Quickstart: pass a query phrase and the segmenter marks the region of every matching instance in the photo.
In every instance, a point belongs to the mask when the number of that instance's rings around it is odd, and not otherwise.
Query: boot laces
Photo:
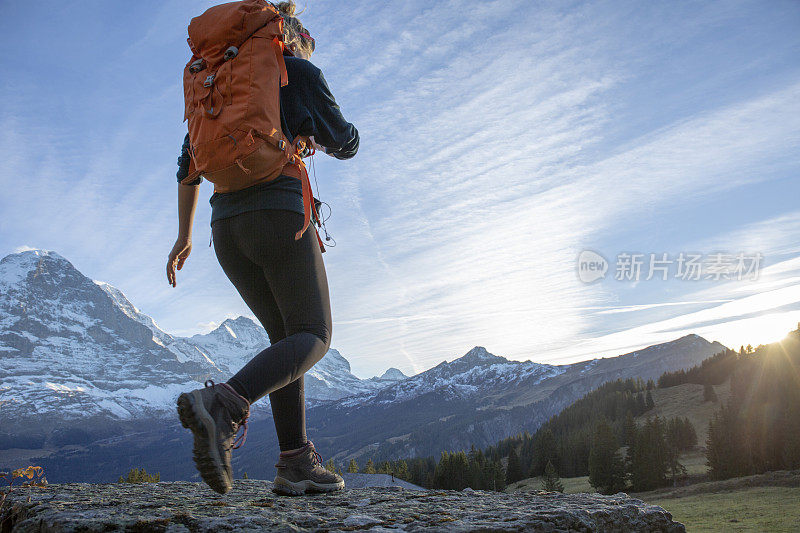
[[[317,452],[313,446],[313,442],[312,444],[309,440],[307,446],[310,445],[312,454],[311,459],[312,465],[318,465],[324,467],[321,455]],[[279,462],[275,464],[275,467],[280,467],[285,466],[280,463],[280,459]]]
[[[240,428],[244,429],[243,433],[234,441],[231,450],[240,448],[245,443],[248,427],[248,422],[250,414],[249,409],[243,420],[239,423],[232,421],[235,434]],[[214,388],[220,385],[219,383],[214,383],[213,379],[209,379],[204,382],[204,386]]]
[[[317,464],[315,465],[323,466],[322,459],[321,455],[315,450],[313,451],[312,460],[312,464]]]
[[[322,459],[321,455],[317,452],[312,442],[308,441],[306,445],[310,447],[312,454],[311,460],[312,464],[316,465],[323,466]]]
[[[243,433],[235,440],[231,449],[236,449],[240,447],[245,443],[246,439],[247,432],[248,426],[249,412],[243,420],[240,427],[244,429]],[[238,426],[236,430],[238,433]]]

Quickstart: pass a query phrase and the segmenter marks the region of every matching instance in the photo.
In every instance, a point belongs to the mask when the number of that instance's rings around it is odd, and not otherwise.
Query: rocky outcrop
[[[667,511],[621,494],[616,495],[539,493],[513,494],[478,491],[411,491],[398,488],[373,488],[351,489],[336,493],[292,498],[273,495],[270,482],[255,480],[235,480],[233,491],[223,496],[216,494],[203,484],[191,482],[169,482],[134,484],[54,484],[39,488],[18,487],[11,493],[0,518],[2,531],[29,532],[162,531],[166,532],[209,531],[348,531],[359,530],[382,531],[561,531],[565,532],[618,531],[684,532],[684,525],[674,522]]]

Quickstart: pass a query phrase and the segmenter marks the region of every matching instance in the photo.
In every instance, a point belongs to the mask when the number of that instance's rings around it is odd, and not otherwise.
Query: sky
[[[337,243],[324,254],[334,315],[333,343],[362,378],[394,366],[410,375],[459,356],[478,344],[506,358],[559,364],[616,355],[693,332],[731,347],[779,340],[800,321],[800,5],[795,1],[654,2],[418,1],[396,2],[309,0],[299,18],[317,40],[312,62],[320,67],[343,113],[360,131],[360,151],[351,161],[314,157],[319,196],[332,207],[327,228]],[[55,250],[89,277],[111,283],[170,334],[189,335],[210,331],[228,317],[253,316],[220,268],[209,242],[211,184],[203,183],[194,229],[194,247],[174,289],[167,284],[164,265],[177,235],[176,159],[185,133],[181,72],[188,58],[186,25],[214,2],[180,0],[19,2],[0,1],[0,45],[4,51],[0,96],[0,256],[29,248]]]

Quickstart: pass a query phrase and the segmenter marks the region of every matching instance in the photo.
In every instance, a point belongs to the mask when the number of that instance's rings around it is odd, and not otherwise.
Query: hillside
[[[689,368],[725,347],[717,343],[708,341],[696,335],[688,336],[616,357],[558,366],[541,364],[529,361],[513,361],[491,354],[479,346],[451,363],[446,361],[427,371],[373,393],[351,397],[339,402],[322,403],[309,411],[308,420],[336,453],[335,460],[345,462],[351,458],[379,460],[440,454],[442,450],[468,450],[471,446],[484,447],[495,443],[498,437],[535,431],[551,417],[593,389],[607,382],[636,376],[635,371],[654,379],[666,370]]]
[[[795,469],[800,466],[800,327],[778,342],[738,351],[725,349],[692,368],[665,373],[658,379],[659,385],[630,380],[600,387],[555,416],[533,436],[527,434],[504,440],[487,450],[487,457],[507,456],[509,491],[534,490],[539,487],[539,479],[525,475],[541,475],[544,461],[551,461],[559,473],[568,478],[563,485],[572,490],[587,490],[587,479],[597,488],[613,491],[628,488],[645,491],[668,485],[682,485],[707,479],[720,480],[778,470]]]
[[[704,479],[708,469],[706,464],[705,447],[709,422],[722,403],[726,402],[730,396],[730,379],[714,387],[718,398],[717,402],[704,401],[703,385],[688,383],[660,389],[651,389],[651,393],[655,406],[633,419],[639,427],[644,425],[647,419],[657,416],[662,418],[687,417],[697,432],[697,444],[695,449],[681,454],[680,461],[687,469],[687,474],[694,479]],[[596,491],[589,483],[588,475],[562,478],[565,493],[592,492]],[[528,492],[541,490],[541,476],[525,478],[509,485],[504,491],[508,492]],[[620,446],[619,453],[624,457],[628,446]]]
[[[718,402],[704,401],[704,385],[688,383],[665,388],[658,388],[651,391],[655,406],[652,410],[640,416],[635,418],[637,424],[643,424],[648,417],[658,416],[664,418],[687,417],[694,427],[697,435],[698,447],[704,449],[707,436],[709,422],[722,405],[730,399],[730,379],[727,379],[724,384],[713,386],[718,398]]]

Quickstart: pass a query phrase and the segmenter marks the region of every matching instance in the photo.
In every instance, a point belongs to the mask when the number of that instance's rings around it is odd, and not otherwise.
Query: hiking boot
[[[277,474],[274,483],[273,491],[279,494],[290,495],[299,495],[312,492],[329,492],[344,489],[344,480],[337,474],[329,471],[323,467],[321,457],[316,451],[312,442],[308,441],[304,447],[297,451],[290,453],[281,452],[278,463],[276,464]]]
[[[177,400],[177,411],[183,427],[190,429],[194,436],[193,459],[202,478],[214,491],[223,494],[231,490],[233,477],[231,466],[231,450],[238,448],[244,443],[247,432],[247,420],[249,416],[249,402],[226,383],[215,384],[212,380],[207,380],[203,388],[180,394]],[[234,443],[234,438],[240,426],[245,428],[243,433]]]

